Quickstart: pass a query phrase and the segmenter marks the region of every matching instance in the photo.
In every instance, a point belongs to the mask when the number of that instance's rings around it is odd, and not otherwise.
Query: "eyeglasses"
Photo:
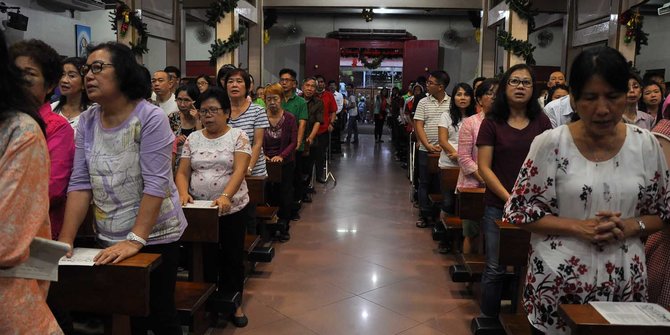
[[[528,88],[532,87],[533,84],[532,81],[526,79],[522,80],[517,78],[512,78],[508,80],[508,83],[510,86],[517,87],[520,85],[521,85],[526,88]]]
[[[199,86],[200,87],[209,85],[209,83],[207,82],[201,81],[203,82],[197,82],[197,86]]]
[[[280,80],[278,81],[283,82],[294,82],[295,80],[296,79],[286,78],[280,78]]]
[[[174,100],[178,103],[191,103],[194,101],[190,99],[188,99],[177,98]]]
[[[90,64],[85,64],[81,66],[80,70],[80,74],[82,77],[86,76],[89,71],[90,70],[93,74],[97,74],[101,72],[103,70],[104,66],[112,66],[115,64],[109,63],[105,63],[102,61],[94,61],[94,62],[89,65]]]
[[[219,114],[219,111],[223,111],[223,108],[209,107],[211,108],[202,108],[197,112],[202,116],[204,116],[208,114],[215,115]]]

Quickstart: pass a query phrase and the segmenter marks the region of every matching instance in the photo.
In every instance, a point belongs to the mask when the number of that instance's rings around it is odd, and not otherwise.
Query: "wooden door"
[[[312,37],[305,37],[305,77],[314,76],[318,74],[323,75],[326,81],[332,80],[339,81],[339,69],[340,55],[339,40],[335,39]]]
[[[403,90],[408,87],[410,82],[415,80],[420,76],[428,77],[430,71],[438,70],[438,66],[439,40],[409,40],[404,42],[403,61]]]

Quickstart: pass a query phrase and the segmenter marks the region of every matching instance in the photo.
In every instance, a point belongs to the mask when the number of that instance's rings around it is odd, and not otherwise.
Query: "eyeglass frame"
[[[532,80],[523,80],[516,78],[509,78],[507,82],[508,85],[514,87],[519,87],[520,85],[525,88],[529,88],[533,87],[533,83]],[[517,84],[513,84],[512,81],[518,81],[518,83]],[[525,83],[528,83],[528,85],[525,85]]]
[[[81,66],[79,70],[79,74],[83,77],[85,77],[88,73],[90,70],[93,74],[97,74],[101,72],[104,68],[104,66],[114,66],[114,64],[110,63],[104,63],[104,61],[95,61],[90,64],[85,64]],[[99,66],[99,70],[95,71],[93,65],[97,65]]]
[[[206,116],[207,114],[216,115],[221,114],[219,113],[220,109],[222,111],[226,109],[219,107],[209,107],[211,108],[203,109],[204,108],[198,109],[198,114],[201,116]]]

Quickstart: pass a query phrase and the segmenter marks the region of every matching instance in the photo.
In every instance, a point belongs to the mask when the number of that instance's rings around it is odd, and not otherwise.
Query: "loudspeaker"
[[[10,19],[9,20],[7,24],[8,27],[18,30],[22,31],[26,31],[27,29],[28,21],[28,17],[19,13],[9,12],[8,14]]]

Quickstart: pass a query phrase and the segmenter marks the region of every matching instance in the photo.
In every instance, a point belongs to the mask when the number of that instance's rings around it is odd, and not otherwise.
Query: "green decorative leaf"
[[[149,50],[147,46],[148,34],[147,25],[143,23],[141,18],[136,15],[135,11],[131,10],[129,6],[124,1],[118,0],[116,9],[109,16],[113,31],[118,31],[118,22],[125,20],[124,13],[128,13],[129,25],[137,30],[138,37],[136,42],[130,42],[131,49],[134,54],[138,56],[142,55],[148,52]]]
[[[210,5],[206,12],[207,22],[208,26],[214,27],[224,18],[226,13],[232,12],[237,6],[238,0],[214,0]]]
[[[226,41],[222,41],[221,39],[216,39],[212,45],[211,43],[210,56],[210,64],[215,65],[218,58],[228,53],[233,51],[239,47],[246,39],[244,34],[245,32],[245,28],[240,26],[240,29],[232,33]]]
[[[520,57],[524,59],[527,64],[531,65],[535,65],[536,63],[533,57],[533,52],[536,48],[530,42],[517,39],[513,38],[510,33],[500,30],[496,38],[498,45],[502,47],[507,51],[511,52],[515,55]]]

